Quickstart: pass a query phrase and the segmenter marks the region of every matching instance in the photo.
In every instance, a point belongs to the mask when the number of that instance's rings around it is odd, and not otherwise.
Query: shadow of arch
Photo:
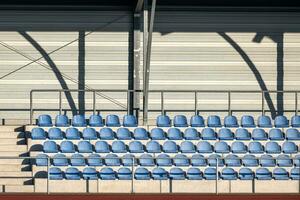
[[[268,90],[266,85],[261,75],[254,64],[244,50],[229,36],[226,33],[222,32],[218,32],[218,34],[226,40],[240,55],[247,64],[254,75],[261,89],[261,90],[265,91]],[[269,93],[265,93],[265,99],[271,112],[272,119],[276,117],[276,111],[273,103]]]

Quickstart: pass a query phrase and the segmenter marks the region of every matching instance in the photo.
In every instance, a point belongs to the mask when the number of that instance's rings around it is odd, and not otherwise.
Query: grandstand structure
[[[26,3],[12,0],[0,2],[0,113],[0,190],[2,194],[22,193],[49,196],[53,194],[90,194],[103,195],[112,194],[133,195],[137,198],[153,197],[158,194],[162,195],[227,194],[259,195],[284,194],[283,198],[300,198],[300,124],[299,103],[300,84],[299,80],[300,26],[300,6],[291,1],[229,1],[213,0],[209,2],[193,0],[140,0],[58,1],[44,2],[30,1]]]

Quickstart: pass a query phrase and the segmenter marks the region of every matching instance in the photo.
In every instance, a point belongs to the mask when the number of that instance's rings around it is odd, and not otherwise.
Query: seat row
[[[150,139],[155,140],[167,140],[165,139],[174,140],[197,140],[201,139],[206,140],[235,140],[251,140],[249,139],[258,140],[300,140],[300,134],[299,130],[295,128],[291,128],[287,129],[284,133],[281,129],[275,128],[270,129],[268,134],[263,128],[257,128],[253,129],[251,134],[246,128],[240,128],[236,129],[234,134],[229,128],[223,128],[219,129],[218,134],[214,129],[210,128],[203,128],[200,134],[197,129],[193,128],[189,128],[185,129],[183,133],[180,129],[176,128],[169,128],[166,133],[162,128],[153,128],[149,133],[143,128],[139,127],[134,129],[133,133],[127,128],[124,127],[118,128],[115,133],[111,128],[106,127],[100,129],[98,133],[94,128],[88,127],[81,132],[76,128],[74,127],[67,128],[65,132],[64,132],[59,128],[56,127],[50,128],[47,133],[43,128],[37,127],[32,129],[31,134],[31,138],[34,140],[43,140],[47,139],[56,140],[61,140],[65,138],[69,140],[78,140],[82,138],[86,140],[94,140],[98,139],[105,140],[112,140],[116,139],[121,140],[146,140]]]
[[[216,166],[218,161],[218,167],[224,167],[222,166],[233,167],[239,167],[243,166],[248,167],[256,167],[260,166],[265,167],[273,167],[277,166],[282,167],[290,167],[295,166],[300,167],[300,155],[295,156],[293,158],[287,155],[280,155],[276,157],[276,158],[270,155],[263,155],[258,158],[253,155],[246,155],[242,157],[232,154],[222,157],[217,154],[212,154],[208,157],[204,157],[203,155],[199,154],[194,154],[189,158],[183,154],[178,154],[172,158],[166,154],[160,154],[154,158],[151,154],[144,154],[137,158],[131,154],[126,154],[119,158],[116,154],[108,154],[103,157],[97,154],[91,154],[87,157],[85,157],[81,154],[74,154],[69,158],[64,154],[56,154],[51,158],[46,154],[38,154],[35,162],[36,166],[46,166],[50,165],[55,166],[102,166],[138,166],[148,166],[152,167],[157,166],[182,166],[180,167],[193,166],[203,167],[210,166]]]
[[[117,153],[142,153],[146,152],[151,153],[159,153],[163,152],[168,153],[176,153],[180,152],[185,153],[196,153],[194,152],[203,153],[231,153],[239,153],[243,154],[248,152],[254,154],[268,153],[269,154],[278,154],[282,153],[293,154],[298,153],[298,146],[293,142],[287,141],[280,145],[276,142],[272,141],[268,142],[264,145],[259,142],[249,142],[248,147],[242,142],[238,141],[234,142],[230,145],[223,141],[216,141],[213,147],[209,142],[205,141],[200,141],[195,145],[189,141],[183,141],[179,146],[173,141],[165,141],[162,146],[156,141],[149,141],[145,146],[139,141],[134,141],[130,142],[128,146],[122,141],[114,141],[111,146],[105,141],[97,141],[94,145],[88,141],[81,141],[76,145],[71,141],[62,141],[59,146],[53,141],[45,141],[43,144],[43,151],[46,153],[55,153],[59,152],[66,153],[73,153],[77,152],[82,153],[108,153],[112,152]]]
[[[163,168],[155,168],[150,172],[148,169],[140,167],[142,168],[137,168],[134,172],[134,179],[139,180],[148,180],[152,179],[157,180],[165,180],[169,179],[174,180],[182,180],[186,179],[191,180],[215,180],[219,179],[228,180],[251,180],[255,179],[260,180],[290,180],[288,179],[296,180],[300,180],[300,173],[299,168],[293,168],[290,173],[283,168],[275,168],[272,172],[265,168],[259,168],[254,172],[248,168],[241,168],[238,172],[231,168],[225,168],[218,172],[217,172],[216,168],[206,168],[203,172],[197,168],[190,168],[186,171],[180,168],[173,168],[167,171]],[[100,178],[102,180],[132,180],[133,177],[131,169],[124,167],[120,168],[117,172],[110,168],[102,168],[99,172],[94,168],[89,167],[84,169],[80,172],[77,168],[71,167],[62,172],[60,168],[54,167],[49,169],[49,175],[51,180],[60,180],[64,179],[71,180],[79,180],[82,178],[86,180],[96,180]]]

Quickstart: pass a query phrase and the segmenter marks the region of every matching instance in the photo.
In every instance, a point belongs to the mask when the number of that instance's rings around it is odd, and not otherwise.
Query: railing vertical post
[[[198,115],[198,94],[196,91],[194,95],[195,95],[195,115]]]
[[[59,115],[63,114],[62,113],[62,93],[63,92],[59,91]]]
[[[218,194],[218,177],[219,179],[218,172],[218,161],[219,161],[217,156],[216,161],[216,187],[215,185],[216,194]]]
[[[130,101],[130,92],[128,89],[127,94],[127,113],[129,116],[130,112],[130,104],[131,106]]]
[[[133,156],[132,161],[132,167],[131,171],[132,171],[131,186],[131,193],[134,193],[134,167],[135,159]]]
[[[231,91],[228,91],[228,114],[230,117],[231,113]]]
[[[33,125],[33,91],[30,91],[30,124]]]
[[[50,189],[49,184],[50,182],[49,181],[50,175],[49,170],[50,162],[50,158],[48,155],[47,160],[47,194],[50,194]]]
[[[96,92],[94,89],[93,94],[93,113],[95,116],[96,112]]]
[[[165,114],[164,107],[164,92],[161,92],[161,114],[164,115]]]
[[[265,102],[265,91],[262,91],[262,115],[265,115],[264,100]]]
[[[295,92],[295,115],[298,115],[298,92]]]

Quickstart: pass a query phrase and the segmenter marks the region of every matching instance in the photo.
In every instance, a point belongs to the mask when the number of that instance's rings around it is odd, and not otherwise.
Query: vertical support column
[[[33,125],[33,91],[30,91],[30,124]]]

